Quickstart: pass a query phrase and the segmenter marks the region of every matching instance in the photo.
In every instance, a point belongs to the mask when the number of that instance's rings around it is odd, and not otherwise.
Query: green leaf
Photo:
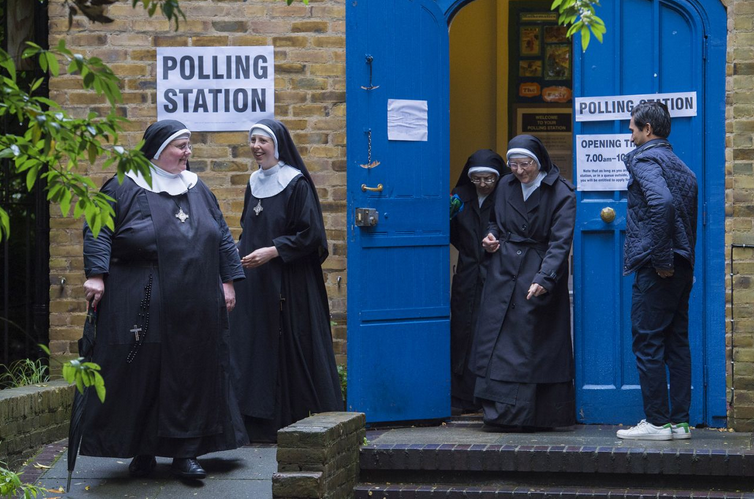
[[[33,187],[36,182],[38,176],[38,172],[41,165],[38,164],[28,170],[26,180],[27,190],[31,191]]]
[[[75,383],[78,390],[82,395],[84,392],[85,386],[83,378],[82,372],[77,370],[75,373]]]
[[[90,164],[94,164],[96,162],[98,154],[98,149],[96,144],[92,142],[92,143],[89,144],[88,149],[88,157]]]
[[[581,36],[581,40],[582,50],[583,51],[585,52],[589,44],[590,40],[590,33],[589,29],[585,26],[583,26],[580,32]]]
[[[592,27],[592,32],[597,40],[601,43],[603,43],[603,37],[602,32],[601,32],[597,30]]]
[[[68,216],[70,209],[70,204],[72,199],[72,195],[70,191],[65,188],[62,192],[62,197],[60,201],[60,206],[63,216]]]
[[[7,212],[0,206],[0,241],[7,239],[10,235],[10,227],[9,216]]]
[[[45,52],[48,66],[49,64],[50,73],[54,76],[58,76],[60,68],[56,57],[54,53],[50,52]]]
[[[43,72],[47,72],[48,68],[48,64],[45,52],[41,52],[39,55],[39,65]]]
[[[51,355],[51,353],[49,349],[46,345],[42,344],[37,344],[37,346],[41,349],[49,356]]]

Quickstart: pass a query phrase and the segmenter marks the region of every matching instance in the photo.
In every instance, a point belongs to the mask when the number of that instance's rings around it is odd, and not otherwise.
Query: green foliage
[[[286,0],[288,6],[292,4],[294,0]],[[300,0],[306,5],[308,5],[309,1],[310,0]]]
[[[105,96],[110,105],[110,113],[102,118],[92,111],[84,118],[73,118],[55,102],[35,93],[43,83],[42,79],[35,79],[26,90],[20,87],[15,63],[7,53],[0,49],[0,93],[0,116],[10,116],[23,126],[24,134],[0,134],[0,158],[12,159],[16,174],[25,174],[27,188],[31,190],[40,176],[47,181],[47,200],[59,203],[63,215],[68,216],[73,205],[73,217],[84,216],[96,238],[102,227],[113,228],[113,199],[100,192],[92,180],[79,172],[81,166],[102,160],[104,169],[116,164],[119,181],[130,170],[138,171],[151,181],[149,162],[137,148],[128,150],[118,144],[118,136],[126,119],[115,115],[115,105],[121,101],[118,78],[98,57],[88,58],[68,50],[62,38],[55,49],[45,50],[38,45],[28,42],[23,58],[36,57],[41,68],[52,76],[60,75],[59,59],[65,61],[68,73],[80,75],[83,88]],[[8,214],[0,206],[0,240],[9,235],[10,228]]]
[[[48,382],[49,380],[48,366],[44,365],[41,359],[35,361],[30,359],[20,359],[7,366],[0,364],[0,371],[5,371],[0,376],[0,388],[13,388]]]
[[[559,14],[559,24],[566,26],[571,25],[566,35],[570,37],[577,32],[581,34],[581,39],[582,51],[586,51],[592,35],[601,43],[606,32],[606,27],[603,20],[597,16],[594,7],[600,5],[598,0],[554,0],[550,10],[558,10]]]
[[[91,362],[84,362],[84,357],[79,357],[78,359],[69,361],[62,364],[62,373],[65,380],[70,384],[75,384],[79,392],[83,394],[87,387],[94,386],[100,401],[104,403],[106,392],[104,380],[99,372],[101,368],[98,364]],[[37,344],[48,356],[51,355],[49,348],[45,345]]]
[[[43,496],[46,489],[32,485],[23,483],[18,474],[4,467],[4,463],[0,463],[0,497],[32,499],[37,497],[41,492]]]
[[[64,379],[70,384],[75,384],[79,392],[83,394],[86,387],[94,386],[98,397],[102,403],[104,403],[106,392],[104,380],[99,372],[101,368],[98,364],[91,362],[84,362],[84,357],[79,358],[63,364],[62,371]]]
[[[337,371],[340,383],[343,400],[346,401],[347,399],[347,367],[341,364],[337,366]]]
[[[132,0],[132,5],[134,8],[141,3],[151,18],[154,15],[158,8],[168,21],[175,21],[175,29],[178,30],[179,26],[179,15],[185,22],[186,18],[184,13],[181,9],[178,0]]]

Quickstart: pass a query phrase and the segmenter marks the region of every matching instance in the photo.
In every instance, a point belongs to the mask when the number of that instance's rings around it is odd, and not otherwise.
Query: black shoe
[[[171,473],[179,478],[194,479],[204,479],[206,476],[206,472],[199,463],[196,458],[174,458],[171,467]]]
[[[156,467],[156,460],[154,456],[150,455],[136,455],[129,465],[129,474],[133,477],[140,478],[149,476]]]

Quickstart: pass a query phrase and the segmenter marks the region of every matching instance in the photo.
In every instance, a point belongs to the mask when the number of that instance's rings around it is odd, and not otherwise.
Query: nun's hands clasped
[[[242,266],[245,268],[253,268],[261,266],[279,255],[276,247],[272,246],[270,247],[266,247],[260,248],[245,256],[241,260]]]
[[[485,250],[489,253],[494,253],[499,249],[500,245],[499,240],[494,237],[490,232],[482,241],[482,245]]]

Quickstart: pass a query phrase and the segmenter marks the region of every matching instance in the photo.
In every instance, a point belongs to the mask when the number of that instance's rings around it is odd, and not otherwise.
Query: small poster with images
[[[545,59],[545,65],[544,78],[547,80],[559,80],[570,79],[571,75],[571,46],[567,44],[555,44],[546,46]]]
[[[542,77],[542,61],[538,59],[536,60],[523,60],[519,61],[519,75],[522,77]]]
[[[544,26],[544,39],[545,43],[567,43],[568,41],[567,34],[568,28],[565,26]]]
[[[522,26],[520,29],[520,56],[535,56],[541,54],[541,34],[539,26]]]

